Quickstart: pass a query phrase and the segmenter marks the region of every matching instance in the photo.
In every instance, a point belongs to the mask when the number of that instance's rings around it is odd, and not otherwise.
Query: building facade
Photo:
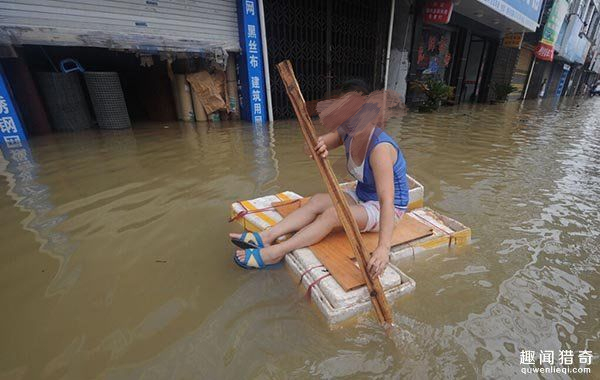
[[[497,100],[496,88],[512,86],[515,91],[509,94],[508,100],[543,97],[571,96],[584,94],[598,78],[600,67],[600,17],[598,0],[559,0],[531,2],[510,1],[503,3],[480,1],[454,1],[451,17],[443,23],[427,20],[424,14],[431,6],[439,5],[439,1],[416,2],[410,56],[410,68],[406,70],[407,94],[407,103],[420,103],[419,93],[410,92],[410,81],[439,80],[455,88],[455,96],[451,103],[482,102]]]
[[[496,87],[511,84],[517,89],[508,98],[514,99],[583,94],[597,80],[600,69],[600,0],[379,0],[370,3],[357,0],[311,0],[300,2],[281,0],[239,0],[107,1],[100,3],[62,0],[52,1],[0,1],[0,10],[3,15],[0,27],[0,54],[8,85],[16,84],[15,95],[28,98],[23,125],[44,130],[44,106],[36,92],[35,73],[46,71],[59,71],[58,63],[67,58],[77,58],[87,69],[119,71],[131,118],[173,118],[180,105],[159,97],[146,102],[141,94],[170,92],[169,83],[174,76],[219,66],[223,71],[228,61],[237,69],[227,73],[227,87],[232,83],[235,91],[229,91],[228,109],[240,107],[242,118],[259,124],[269,120],[295,117],[274,65],[287,58],[292,61],[306,100],[311,104],[335,95],[346,80],[361,79],[372,91],[386,87],[402,94],[408,104],[420,104],[423,95],[411,89],[411,82],[430,80],[444,82],[454,88],[453,104],[491,101],[496,99]]]
[[[528,99],[539,98],[558,98],[562,96],[572,96],[585,94],[597,77],[599,68],[595,64],[598,53],[598,46],[600,35],[600,15],[597,1],[591,0],[577,0],[570,2],[563,0],[555,0],[547,3],[541,25],[537,33],[530,34],[526,38],[532,41],[538,41],[538,46],[543,45],[547,36],[555,35],[554,44],[546,50],[549,54],[536,54],[536,59],[530,71],[529,87],[523,96]]]
[[[260,2],[256,0],[210,0],[136,1],[132,0],[89,2],[63,0],[53,1],[0,1],[0,58],[6,82],[16,97],[15,103],[21,110],[26,128],[32,133],[44,133],[50,129],[47,117],[50,106],[44,96],[38,76],[44,73],[59,73],[64,70],[60,63],[69,60],[77,61],[82,71],[118,72],[131,120],[216,120],[225,113],[198,116],[206,111],[200,101],[189,96],[192,90],[185,79],[177,83],[177,78],[202,70],[209,71],[217,80],[214,85],[222,91],[219,109],[226,111],[228,117],[242,114],[243,119],[260,123],[268,120],[264,75],[260,18]],[[59,130],[60,126],[53,125],[52,129]],[[180,102],[179,97],[190,98]]]
[[[484,102],[493,99],[493,91],[495,83],[511,83],[517,64],[520,69],[529,64],[531,54],[521,54],[519,49],[503,47],[503,38],[507,33],[518,34],[536,30],[543,1],[521,1],[517,0],[491,1],[460,0],[452,3],[451,15],[448,20],[433,20],[426,14],[444,1],[416,1],[415,6],[415,25],[412,37],[411,63],[406,82],[430,80],[441,81],[455,88],[453,103]],[[410,92],[410,84],[407,99],[408,104],[417,103],[421,100],[417,92]]]

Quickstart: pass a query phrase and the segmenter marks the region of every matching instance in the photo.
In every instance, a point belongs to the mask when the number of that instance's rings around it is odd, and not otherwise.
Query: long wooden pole
[[[378,278],[371,278],[367,270],[370,254],[365,247],[357,224],[351,213],[348,203],[339,185],[328,159],[324,159],[317,154],[313,154],[321,176],[324,180],[340,221],[345,231],[369,291],[371,301],[377,317],[381,323],[391,324],[393,320],[391,311],[380,282]],[[308,113],[305,102],[297,81],[290,61],[286,60],[276,65],[284,84],[299,122],[305,140],[309,147],[315,147],[318,139],[311,119]]]

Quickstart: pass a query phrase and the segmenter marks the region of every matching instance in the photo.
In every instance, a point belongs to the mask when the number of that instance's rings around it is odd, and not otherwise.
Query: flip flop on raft
[[[257,269],[263,269],[275,266],[280,263],[270,264],[264,264],[259,248],[255,248],[251,249],[245,249],[245,258],[243,262],[238,258],[236,253],[234,253],[233,259],[236,264],[241,267],[248,270]]]
[[[241,235],[239,239],[237,238],[231,238],[231,242],[237,246],[243,249],[249,249],[264,248],[264,244],[258,232],[252,232],[244,231]]]

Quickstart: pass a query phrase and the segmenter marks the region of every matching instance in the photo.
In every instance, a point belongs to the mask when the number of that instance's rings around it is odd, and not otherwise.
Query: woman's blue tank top
[[[356,194],[359,199],[364,202],[371,201],[378,201],[374,175],[370,163],[370,159],[371,153],[376,146],[381,143],[388,143],[395,147],[398,155],[393,167],[394,179],[394,204],[396,208],[406,210],[409,200],[409,187],[406,172],[406,163],[401,151],[395,140],[380,128],[374,128],[365,157],[363,177],[362,181],[358,181],[356,189]],[[346,151],[346,159],[349,160],[350,146],[353,137],[340,131]]]

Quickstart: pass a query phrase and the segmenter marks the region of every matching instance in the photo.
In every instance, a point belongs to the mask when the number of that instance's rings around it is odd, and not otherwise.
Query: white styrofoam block
[[[424,186],[419,182],[412,177],[408,175],[407,174],[409,185],[409,204],[413,203],[417,201],[422,201],[424,197]]]
[[[366,286],[346,292],[341,287],[333,277],[329,276],[320,281],[317,285],[313,286],[311,292],[311,298],[326,319],[329,324],[335,324],[361,313],[369,311],[372,307],[369,295]],[[413,290],[416,285],[414,281],[403,273],[391,263],[380,278],[386,296],[389,301],[396,299],[400,296]],[[320,264],[312,252],[307,248],[297,250],[289,254],[285,258],[288,267],[296,277],[300,277],[306,270]],[[307,272],[302,279],[302,283],[305,289],[322,276],[327,273],[326,269],[319,267]]]
[[[458,232],[469,229],[461,223],[453,219],[438,213],[430,208],[424,207],[409,212],[405,215],[413,217],[429,226],[432,230],[433,234],[414,241],[392,247],[390,258],[395,261],[401,258],[409,257],[421,252],[440,247],[452,245],[456,244],[456,239],[451,238]]]
[[[365,287],[363,287],[346,292],[332,277],[321,280],[318,285],[333,307],[339,308],[342,307],[347,307],[358,301],[364,300],[362,298],[368,299],[368,294]],[[319,261],[310,249],[304,248],[295,251],[291,253],[300,264],[303,270],[321,265]],[[396,268],[388,266],[380,278],[384,291],[400,284],[402,279]],[[323,266],[312,270],[304,276],[312,279],[311,283],[317,279],[326,272]]]

